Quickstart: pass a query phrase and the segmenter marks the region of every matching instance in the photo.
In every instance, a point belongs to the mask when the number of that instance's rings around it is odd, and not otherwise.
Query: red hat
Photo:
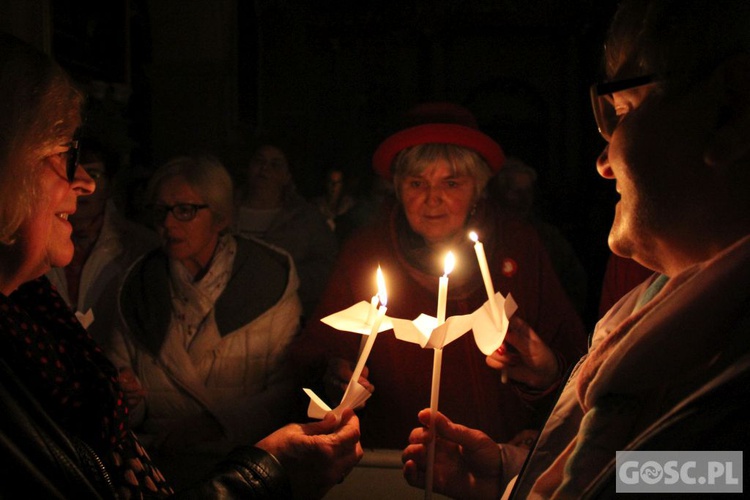
[[[392,135],[382,142],[373,155],[373,166],[376,173],[387,179],[392,179],[391,165],[395,157],[400,151],[415,145],[431,143],[443,143],[452,144],[472,149],[482,156],[489,166],[493,174],[499,171],[505,160],[505,156],[499,144],[479,130],[474,115],[467,109],[457,104],[446,102],[430,102],[412,108],[405,116],[405,121],[408,127]]]

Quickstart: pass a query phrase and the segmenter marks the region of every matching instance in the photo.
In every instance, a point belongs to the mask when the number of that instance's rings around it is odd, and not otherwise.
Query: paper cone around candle
[[[363,335],[369,335],[371,331],[373,315],[371,317],[371,321],[367,323],[368,314],[372,307],[370,303],[366,301],[361,301],[348,308],[325,317],[321,319],[322,322],[340,331],[346,331]],[[388,330],[392,328],[391,318],[385,315],[378,330],[379,333]]]
[[[499,311],[502,311],[502,316],[500,320],[500,325],[496,325],[493,320],[491,308],[488,300],[478,309],[472,315],[473,319],[472,326],[475,342],[477,346],[483,354],[489,355],[499,348],[506,336],[510,318],[517,311],[517,305],[510,293],[505,299],[500,292],[497,292],[493,298]]]
[[[438,320],[434,317],[422,314],[414,320],[392,318],[394,334],[400,340],[418,344],[423,348],[442,348],[460,337],[471,329],[472,321],[471,315],[462,315],[449,317],[442,325],[437,326]]]
[[[318,419],[323,419],[327,413],[332,412],[339,417],[345,408],[356,408],[361,406],[371,395],[370,391],[357,382],[353,385],[352,389],[348,391],[342,402],[336,408],[332,409],[311,389],[307,388],[302,389],[310,399],[307,412],[308,417]]]
[[[472,329],[476,345],[485,355],[489,355],[501,345],[506,335],[510,317],[517,311],[517,304],[510,294],[505,299],[499,291],[494,298],[499,309],[502,313],[501,324],[496,326],[493,321],[489,301],[485,302],[482,306],[471,314],[451,316],[441,325],[437,327],[437,318],[423,314],[413,320],[391,318],[394,335],[400,340],[417,344],[424,348],[443,348]]]

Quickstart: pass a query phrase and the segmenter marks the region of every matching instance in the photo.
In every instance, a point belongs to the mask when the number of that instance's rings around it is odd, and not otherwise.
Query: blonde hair
[[[233,184],[230,174],[218,159],[210,155],[199,155],[197,156],[179,156],[170,160],[156,170],[149,181],[147,189],[147,199],[151,204],[155,201],[159,187],[163,180],[176,176],[182,177],[201,197],[208,206],[215,222],[224,224],[227,229],[231,226],[233,220],[234,204]]]
[[[6,34],[0,34],[0,244],[9,245],[14,243],[18,229],[29,216],[38,197],[38,171],[46,151],[69,140],[80,123],[83,95],[62,68],[46,55],[28,44]]]
[[[406,177],[420,174],[437,160],[444,160],[450,165],[455,175],[466,175],[475,179],[475,200],[480,198],[492,174],[491,170],[481,155],[470,149],[457,145],[442,143],[427,143],[409,147],[399,152],[392,163],[393,181],[396,195],[399,200],[401,196],[400,189],[401,181]]]

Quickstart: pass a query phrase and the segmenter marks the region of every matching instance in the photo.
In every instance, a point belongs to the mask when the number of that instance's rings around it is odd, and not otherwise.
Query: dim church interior
[[[420,101],[447,100],[462,103],[476,114],[480,127],[504,146],[506,153],[523,159],[538,170],[542,217],[556,225],[571,242],[589,276],[588,326],[596,320],[598,292],[608,253],[606,240],[614,199],[597,175],[593,163],[603,145],[590,115],[587,88],[598,76],[603,22],[614,11],[615,0],[390,0],[377,2],[277,0],[115,0],[104,3],[93,0],[0,0],[0,27],[46,49],[85,84],[92,96],[91,120],[125,156],[131,173],[147,171],[176,153],[204,150],[218,155],[230,169],[237,169],[253,137],[264,131],[283,131],[305,160],[295,173],[302,193],[309,196],[330,164],[346,165],[368,181],[370,155],[403,110]],[[395,464],[394,457],[384,456],[378,465]]]

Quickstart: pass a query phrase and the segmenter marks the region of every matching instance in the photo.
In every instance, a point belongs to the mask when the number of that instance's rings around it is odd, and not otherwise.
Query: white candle
[[[378,307],[379,299],[377,294],[371,298],[370,306],[365,324],[371,325],[376,312]]]
[[[351,378],[344,395],[345,398],[350,389],[359,378],[362,372],[370,353],[378,333],[381,324],[387,310],[387,293],[384,278],[380,266],[378,266],[376,277],[378,285],[378,293],[376,297],[381,302],[371,328],[370,334],[362,339],[365,340],[364,346],[360,346],[360,354]]]
[[[493,323],[498,330],[501,326],[500,313],[494,298],[495,296],[495,292],[486,257],[484,250],[483,244],[479,241],[476,233],[472,231],[469,235],[470,239],[475,242],[474,247],[483,279],[490,306]]]
[[[477,235],[473,230],[469,234],[470,239],[475,242],[474,248],[475,250],[489,301],[493,323],[498,330],[501,328],[500,312],[494,299],[495,293],[483,245],[478,239]],[[506,369],[501,369],[501,382],[507,383],[508,378]]]
[[[439,279],[439,283],[437,313],[437,322],[439,326],[445,322],[446,316],[448,281],[448,276],[453,269],[455,264],[455,259],[453,253],[449,251],[445,258],[444,269],[444,274]],[[438,407],[442,360],[442,348],[435,348],[434,350],[430,408],[431,412],[430,423],[430,429],[434,429],[435,415]],[[435,447],[435,436],[428,445],[428,456],[426,478],[425,499],[432,499],[434,469]]]
[[[455,258],[452,252],[448,252],[445,258],[444,265],[444,274],[439,279],[438,301],[437,308],[437,322],[438,326],[445,322],[447,300],[448,280],[448,276],[452,271],[455,264]]]
[[[373,320],[377,313],[379,298],[377,294],[372,297],[371,301],[370,306],[365,324],[368,325],[372,325]],[[361,356],[367,342],[368,336],[362,335],[359,348],[358,357]],[[378,272],[380,272],[380,265],[378,268]]]

